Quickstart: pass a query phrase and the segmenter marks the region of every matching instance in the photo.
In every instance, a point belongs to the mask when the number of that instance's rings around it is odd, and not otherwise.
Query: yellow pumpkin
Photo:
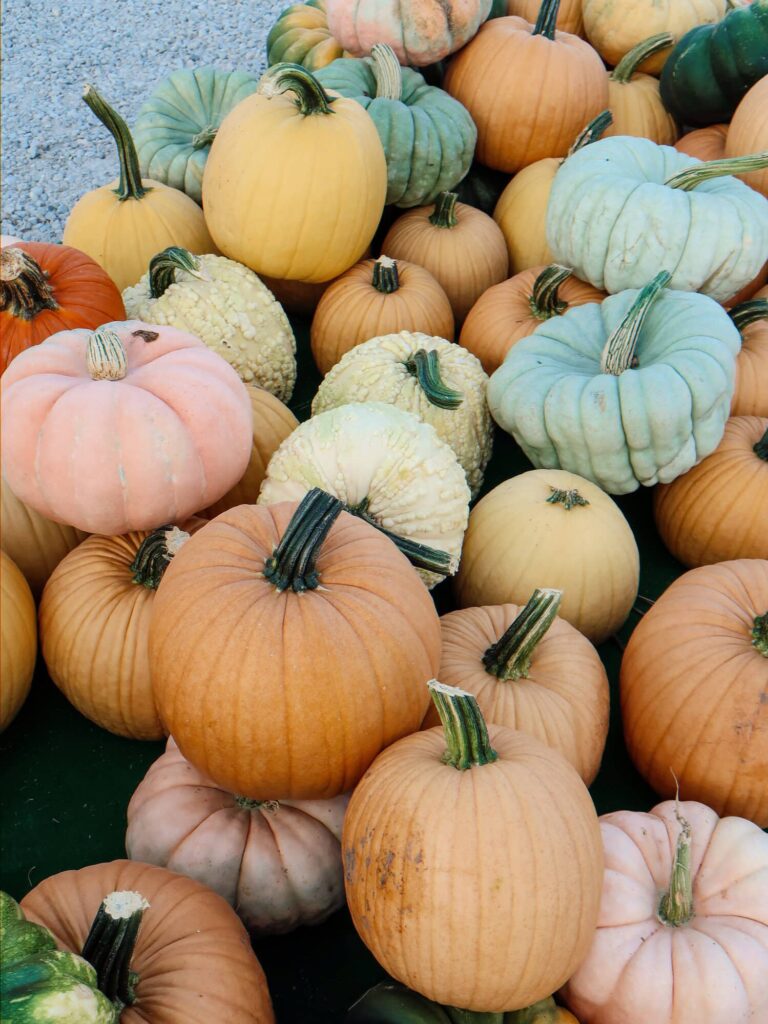
[[[29,691],[36,661],[37,643],[36,613],[34,600],[24,576],[12,560],[4,551],[0,551],[0,601],[2,608],[0,619],[0,675],[2,682],[0,689],[0,731],[4,730],[19,710]]]

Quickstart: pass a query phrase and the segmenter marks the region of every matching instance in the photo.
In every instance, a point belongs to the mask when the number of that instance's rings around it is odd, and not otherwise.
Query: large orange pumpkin
[[[37,636],[35,603],[25,578],[9,556],[4,551],[0,551],[0,602],[2,606],[0,617],[0,673],[2,677],[0,688],[0,732],[10,723],[25,700],[30,688],[37,654]]]
[[[725,145],[725,157],[737,157],[768,150],[768,75],[765,75],[752,86],[739,102],[728,129]],[[749,185],[768,197],[768,168],[745,174],[737,175]]]
[[[646,58],[671,45],[674,39],[669,32],[663,32],[640,42],[625,55],[609,75],[609,104],[613,117],[613,123],[605,133],[606,137],[617,135],[645,137],[661,145],[673,145],[679,136],[679,130],[674,118],[666,109],[661,99],[658,80],[651,75],[642,73],[637,70]]]
[[[730,314],[740,331],[742,338],[742,347],[736,362],[736,383],[731,408],[731,415],[736,416],[754,415],[768,417],[768,287],[758,292],[754,300],[741,303],[730,310]]]

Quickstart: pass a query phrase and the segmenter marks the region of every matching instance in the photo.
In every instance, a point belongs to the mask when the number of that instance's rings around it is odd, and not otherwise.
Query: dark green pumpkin
[[[369,58],[339,58],[315,74],[323,87],[355,100],[367,110],[377,128],[387,158],[388,178],[387,203],[405,208],[430,204],[440,192],[449,190],[464,177],[470,167],[477,136],[473,121],[465,108],[441,89],[427,85],[421,73],[409,68],[401,68],[393,51],[386,45],[376,43]]]
[[[768,0],[755,0],[750,6],[733,8],[719,23],[695,27],[682,36],[667,59],[660,80],[661,97],[667,109],[682,124],[697,128],[730,121],[739,102],[752,85],[768,73]]]
[[[279,62],[297,63],[314,72],[343,55],[343,50],[333,37],[328,27],[324,0],[307,0],[307,2],[293,4],[280,13],[267,38],[267,62],[270,67]]]
[[[396,982],[383,982],[366,992],[350,1010],[346,1019],[346,1024],[567,1024],[576,1020],[567,1011],[557,1007],[552,998],[545,999],[528,1008],[502,1013],[482,1013],[441,1006]]]

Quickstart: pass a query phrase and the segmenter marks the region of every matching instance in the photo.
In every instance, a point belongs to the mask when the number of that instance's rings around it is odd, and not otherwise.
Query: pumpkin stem
[[[291,589],[298,594],[319,587],[319,575],[316,569],[316,563],[321,547],[333,524],[343,508],[342,501],[318,488],[312,488],[302,499],[294,512],[281,540],[265,563],[264,577],[276,586],[279,592]]]
[[[569,489],[567,490],[559,489],[549,485],[551,493],[549,497],[545,499],[547,503],[556,504],[562,504],[565,510],[569,511],[573,508],[579,506],[587,506],[590,504],[588,500],[582,497],[577,489]]]
[[[624,84],[628,83],[637,70],[638,66],[649,57],[674,43],[674,37],[668,32],[654,35],[638,43],[624,55],[609,76],[611,80]]]
[[[482,658],[483,664],[487,672],[503,680],[528,678],[532,656],[535,648],[549,629],[558,612],[562,597],[562,591],[557,589],[544,589],[536,588],[525,606],[519,613],[500,639],[486,650]]]
[[[133,582],[153,590],[157,589],[170,562],[184,544],[190,538],[190,534],[171,524],[167,524],[148,534],[140,546],[133,561],[129,566]]]
[[[99,989],[112,1001],[118,1001],[125,1006],[131,1005],[135,998],[134,987],[136,978],[130,970],[130,962],[144,911],[150,907],[147,901],[139,892],[122,891],[111,893],[103,900],[94,920],[82,950],[82,955],[97,971]]]
[[[92,85],[86,84],[82,99],[112,135],[116,143],[120,167],[120,178],[118,188],[114,190],[120,201],[131,199],[140,199],[152,189],[142,185],[139,161],[134,143],[126,122],[101,96]]]
[[[607,129],[613,122],[613,116],[610,110],[606,109],[594,117],[577,136],[569,150],[567,156],[570,156],[587,145],[599,140]]]
[[[673,927],[679,927],[688,923],[694,915],[691,870],[691,825],[676,811],[676,816],[681,827],[676,846],[669,890],[662,895],[658,910],[658,916],[663,924]]]
[[[729,310],[728,314],[741,334],[749,325],[763,319],[768,319],[768,299],[763,298],[745,301]]]
[[[537,319],[546,320],[554,316],[562,314],[568,307],[568,303],[558,297],[558,291],[560,284],[573,274],[572,269],[556,264],[551,264],[539,273],[534,283],[529,302],[532,313]]]
[[[127,373],[127,354],[122,341],[117,333],[104,326],[92,332],[88,340],[86,351],[86,366],[93,380],[102,380],[115,381],[123,379]]]
[[[433,679],[427,684],[442,723],[447,745],[444,761],[460,771],[491,763],[498,759],[498,755],[491,746],[486,724],[475,696],[458,688],[449,686]]]
[[[768,657],[768,612],[754,619],[754,625],[751,632],[752,638],[752,643],[762,656]]]
[[[234,801],[237,806],[245,810],[257,810],[263,808],[271,813],[275,813],[279,808],[279,801],[273,800],[258,800],[242,796],[234,796]]]
[[[347,511],[373,526],[391,540],[412,564],[415,568],[436,573],[444,576],[456,574],[458,566],[457,559],[452,559],[448,553],[399,536],[386,529],[374,518],[368,512],[369,502],[367,496],[356,506],[345,506]]]
[[[532,35],[543,35],[546,39],[555,40],[556,24],[560,2],[560,0],[543,0],[538,15]]]
[[[399,287],[399,280],[396,261],[382,254],[374,263],[372,277],[372,285],[380,292],[389,294],[395,292]]]
[[[686,169],[674,175],[665,182],[667,186],[687,191],[693,190],[700,184],[713,178],[735,174],[743,174],[768,167],[768,150],[764,152],[738,157],[708,161]]]
[[[416,377],[429,402],[439,408],[452,410],[458,408],[463,402],[463,393],[447,387],[441,377],[438,351],[418,349],[404,364],[408,372]]]
[[[759,441],[753,446],[753,451],[763,460],[768,461],[768,429],[766,431]]]
[[[333,113],[331,105],[333,100],[326,92],[318,80],[305,68],[295,63],[281,62],[268,69],[258,83],[256,93],[270,99],[287,91],[294,93],[294,103],[303,116],[317,115],[328,115]]]
[[[621,322],[610,335],[603,350],[601,360],[601,372],[617,376],[632,367],[635,357],[635,351],[643,325],[652,305],[672,277],[668,271],[660,271],[638,294],[635,300]]]
[[[171,246],[152,257],[149,266],[149,276],[150,296],[155,299],[160,298],[171,284],[175,283],[175,274],[177,270],[183,270],[199,280],[204,280],[204,276],[200,271],[200,261],[198,257],[182,247],[176,246]]]
[[[455,209],[456,203],[458,198],[457,193],[444,191],[438,195],[434,205],[434,209],[429,218],[430,223],[437,227],[444,228],[450,228],[455,227],[458,222]]]
[[[372,69],[376,80],[376,98],[400,101],[402,93],[402,75],[400,63],[394,51],[388,44],[376,43],[371,48]]]
[[[206,125],[201,131],[193,136],[191,142],[193,149],[198,150],[210,145],[218,133],[218,127],[213,125]]]
[[[29,321],[33,319],[43,310],[56,310],[60,307],[54,298],[53,291],[48,282],[49,276],[30,255],[18,248],[7,247],[0,250],[0,310],[22,320]]]

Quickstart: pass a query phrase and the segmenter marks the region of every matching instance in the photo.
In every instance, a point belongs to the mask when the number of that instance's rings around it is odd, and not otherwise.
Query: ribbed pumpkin
[[[158,867],[126,860],[116,860],[54,875],[39,884],[20,902],[27,919],[50,929],[59,948],[80,953],[97,969],[100,990],[121,1004],[120,1024],[207,1024],[226,1020],[242,1024],[275,1024],[265,976],[252,950],[246,930],[226,901],[198,882]]]
[[[307,2],[292,4],[282,11],[268,34],[266,43],[268,67],[284,61],[302,65],[312,72],[343,56],[343,49],[334,39],[328,26],[325,0],[307,0]]]
[[[556,20],[556,29],[561,32],[565,32],[580,36],[584,36],[584,31],[582,11],[582,0],[560,0]],[[533,24],[535,23],[541,6],[541,0],[500,0],[505,7],[504,14],[512,16],[517,16]]]
[[[471,513],[454,590],[461,608],[510,603],[522,605],[537,586],[562,590],[564,597],[558,614],[596,644],[621,628],[636,599],[639,576],[639,555],[632,531],[617,505],[598,486],[574,474],[558,470],[532,470],[501,483],[481,499]]]
[[[425,681],[438,669],[440,641],[439,621],[429,594],[403,555],[372,526],[343,511],[339,501],[315,489],[300,503],[242,506],[223,513],[187,542],[171,564],[156,596],[150,630],[152,682],[161,717],[186,758],[224,789],[256,800],[329,798],[352,789],[378,752],[394,740],[418,728],[426,708]]]
[[[427,269],[442,287],[450,300],[456,324],[460,324],[475,302],[489,287],[504,280],[508,272],[508,257],[503,235],[491,218],[473,207],[457,202],[456,193],[447,192],[441,194],[433,206],[413,209],[399,217],[389,230],[382,245],[382,251],[392,258],[414,263]]]
[[[346,893],[352,919],[363,941],[390,975],[432,1000],[467,1010],[499,1013],[543,998],[572,974],[590,945],[597,920],[603,863],[597,816],[583,781],[561,755],[521,732],[486,724],[473,695],[434,681],[429,684],[443,725],[400,740],[377,758],[351,797],[343,830]]]
[[[657,528],[666,546],[678,560],[690,568],[740,558],[768,559],[768,531],[764,528],[768,504],[768,417],[736,416],[727,421],[723,438],[715,451],[669,485],[657,487],[654,493],[654,512]]]
[[[225,119],[210,150],[203,187],[206,221],[219,248],[226,255],[258,272],[280,279],[295,279],[315,283],[330,280],[359,260],[371,242],[383,209],[387,186],[386,158],[373,121],[356,101],[341,97],[330,98],[308,70],[293,64],[277,64],[263,75],[257,93],[244,99]]]
[[[486,23],[471,43],[450,62],[443,87],[469,110],[478,130],[477,159],[488,167],[513,173],[545,157],[564,157],[578,131],[608,105],[608,77],[601,59],[588,43],[576,36],[554,31],[559,0],[543,0],[535,26],[521,18],[509,17],[495,19]]]
[[[524,271],[486,291],[473,306],[462,328],[459,343],[480,359],[486,373],[491,374],[502,364],[506,355],[516,342],[530,335],[543,321],[562,314],[571,307],[602,300],[606,294],[573,277],[569,268],[553,264],[549,266],[537,266]]]
[[[768,340],[768,287],[758,292],[754,300],[742,303],[729,311],[741,334],[742,344],[736,363],[736,385],[731,407],[731,416],[757,416],[768,417]]]
[[[104,100],[92,86],[87,85],[83,97],[87,105],[112,135],[116,143],[120,169],[120,180],[87,193],[74,206],[64,227],[63,242],[84,252],[103,268],[121,291],[140,280],[152,255],[172,245],[177,245],[196,253],[216,252],[200,208],[193,199],[176,189],[150,178],[142,179],[136,149],[125,121]]]
[[[39,343],[58,331],[75,328],[95,328],[106,322],[123,319],[125,315],[122,299],[116,286],[100,266],[84,253],[67,246],[44,243],[20,243],[0,249],[0,374],[4,371],[12,359],[22,351]]]
[[[454,319],[450,301],[441,286],[427,269],[404,260],[397,261],[383,255],[375,260],[367,260],[355,265],[332,284],[321,298],[313,319],[310,336],[313,357],[320,372],[325,375],[349,350],[374,337],[405,331],[416,331],[454,341]]]
[[[40,604],[39,617],[41,648],[49,675],[66,697],[86,718],[115,734],[141,740],[160,739],[165,733],[155,708],[148,651],[149,626],[157,589],[168,564],[192,532],[205,525],[203,519],[192,519],[148,533],[130,533],[116,537],[90,536],[60,562],[45,586]]]
[[[674,796],[678,783],[682,798],[704,801],[720,814],[735,814],[752,820],[762,828],[768,826],[768,703],[765,698],[768,669],[768,560],[741,559],[695,568],[676,579],[643,617],[630,638],[621,665],[621,700],[624,734],[628,750],[639,772],[662,797]]]
[[[613,123],[605,133],[606,137],[618,135],[644,137],[662,145],[674,145],[679,135],[678,127],[673,117],[668,113],[661,100],[658,79],[637,70],[646,58],[671,45],[673,37],[667,32],[646,38],[629,50],[609,75],[609,106],[613,115]]]
[[[725,140],[729,128],[729,124],[714,124],[707,127],[694,130],[688,133],[673,144],[678,151],[706,162],[723,158],[725,154]]]
[[[0,619],[0,668],[2,675],[2,686],[0,690],[0,731],[4,730],[13,719],[26,698],[30,688],[37,654],[37,629],[35,603],[28,585],[22,573],[3,549],[0,553],[0,600],[2,604],[2,615]]]
[[[765,75],[754,84],[740,101],[733,116],[726,138],[725,153],[726,157],[737,157],[761,151],[768,151],[768,63]],[[739,176],[750,186],[768,197],[768,168]],[[768,26],[768,15],[765,24]],[[766,41],[768,45],[768,32]]]
[[[367,991],[350,1009],[345,1019],[345,1024],[467,1024],[468,1012],[453,1007],[441,1006],[396,982],[388,981],[380,983]],[[551,997],[523,1009],[492,1015],[493,1024],[580,1024],[568,1010],[555,1004]]]

